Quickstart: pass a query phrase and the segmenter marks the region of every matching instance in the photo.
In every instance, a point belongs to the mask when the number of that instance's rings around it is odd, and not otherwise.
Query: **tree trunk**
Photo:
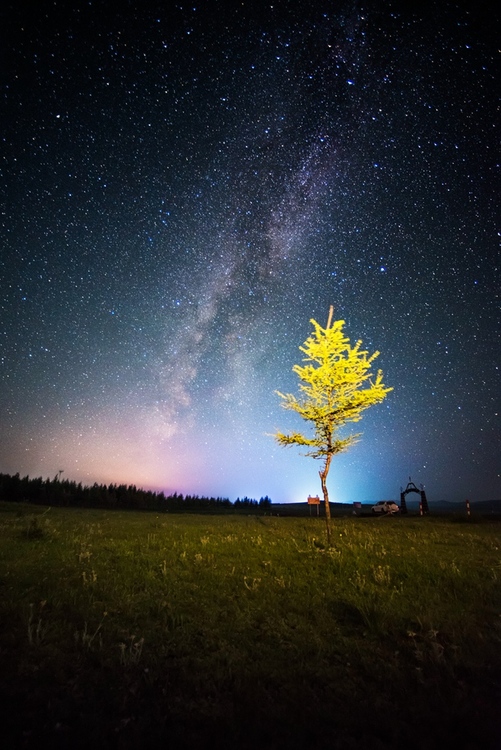
[[[329,548],[331,545],[331,515],[330,510],[329,497],[326,482],[332,458],[332,455],[329,454],[326,458],[323,471],[319,471],[325,507],[326,528],[327,532],[327,541]]]

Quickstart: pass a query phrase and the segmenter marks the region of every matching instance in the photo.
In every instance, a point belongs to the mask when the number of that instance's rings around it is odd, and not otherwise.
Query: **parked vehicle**
[[[390,501],[378,501],[372,508],[372,514],[395,514],[401,511],[396,502]]]

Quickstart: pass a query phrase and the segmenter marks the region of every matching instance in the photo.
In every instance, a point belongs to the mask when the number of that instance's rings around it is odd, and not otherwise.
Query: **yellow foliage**
[[[300,397],[276,392],[283,400],[283,407],[296,412],[304,419],[313,423],[315,437],[309,438],[300,433],[276,433],[275,438],[282,445],[298,445],[310,448],[307,454],[316,458],[326,458],[345,450],[356,441],[359,435],[353,435],[343,438],[336,437],[337,431],[348,422],[357,422],[361,420],[363,411],[371,406],[381,402],[392,389],[383,384],[383,373],[379,369],[375,376],[371,371],[372,362],[380,355],[377,351],[371,355],[363,349],[360,339],[353,347],[343,332],[344,321],[340,319],[324,329],[316,320],[310,320],[315,330],[300,348],[304,355],[304,365],[294,365],[293,370],[300,379]]]

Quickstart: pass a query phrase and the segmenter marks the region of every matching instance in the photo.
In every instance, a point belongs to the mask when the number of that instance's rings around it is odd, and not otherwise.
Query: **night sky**
[[[143,488],[235,498],[270,496],[273,502],[301,501],[320,492],[317,461],[276,445],[270,433],[303,427],[297,416],[283,410],[274,390],[297,392],[297,378],[290,369],[302,358],[298,348],[311,332],[311,317],[325,325],[331,303],[353,344],[359,337],[370,352],[379,349],[385,384],[394,388],[384,403],[364,413],[361,442],[333,461],[328,483],[333,502],[395,500],[409,479],[425,486],[429,501],[501,498],[500,270],[497,219],[499,190],[497,20],[482,3],[416,3],[414,12],[398,2],[217,2],[42,2],[8,2],[2,13],[0,337],[0,472],[52,478],[59,470],[77,482],[131,483]]]

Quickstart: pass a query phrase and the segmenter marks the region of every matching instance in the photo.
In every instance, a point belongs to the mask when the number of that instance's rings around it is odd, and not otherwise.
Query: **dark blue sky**
[[[403,3],[202,2],[193,4],[77,2],[8,3],[2,14],[2,207],[0,285],[0,471],[50,477],[63,468],[66,477],[84,482],[127,482],[150,488],[230,497],[268,495],[275,501],[302,500],[320,490],[316,462],[276,446],[268,434],[298,426],[273,392],[297,389],[291,368],[301,358],[298,348],[311,332],[310,317],[325,324],[330,303],[351,339],[382,353],[377,361],[394,391],[362,420],[363,441],[333,462],[329,485],[333,501],[395,499],[408,478],[425,485],[430,500],[501,498],[499,196],[497,19],[482,4],[424,3],[411,12]]]

